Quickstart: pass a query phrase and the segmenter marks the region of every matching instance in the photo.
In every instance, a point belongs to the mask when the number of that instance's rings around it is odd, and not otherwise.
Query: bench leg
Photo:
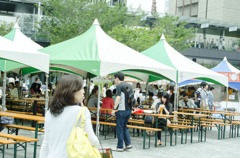
[[[204,141],[206,142],[206,139],[207,127],[205,127],[205,137]]]
[[[35,126],[36,124],[35,131],[35,137],[37,140],[38,136],[38,123],[39,122],[35,121]],[[36,158],[37,152],[37,142],[38,141],[34,142],[34,153],[33,158]]]
[[[17,143],[15,143],[14,146],[14,158],[17,158]]]
[[[237,137],[239,137],[239,125],[237,125]]]
[[[188,128],[185,132],[185,145],[187,142],[187,138]]]
[[[157,134],[158,132],[156,130],[155,135],[155,147],[157,147]]]
[[[4,158],[5,154],[5,145],[3,143],[2,146],[3,147],[2,150],[2,158]]]
[[[143,149],[145,149],[145,142],[146,130],[144,130],[143,135]]]
[[[172,129],[169,130],[170,136],[170,146],[172,146]]]
[[[177,130],[173,131],[175,132],[175,145],[177,145]]]
[[[25,151],[24,158],[26,158],[27,152],[27,142],[25,142]]]
[[[166,147],[167,139],[167,129],[165,129],[165,145]]]
[[[201,130],[200,132],[201,126],[200,126],[196,129],[198,129],[198,142],[200,142],[200,134]]]
[[[181,133],[181,144],[183,144],[183,129],[180,129]]]

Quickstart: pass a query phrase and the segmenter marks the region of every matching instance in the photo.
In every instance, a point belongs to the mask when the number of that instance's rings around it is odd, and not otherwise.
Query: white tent
[[[159,76],[164,76],[169,79],[175,81],[176,79],[176,70],[160,63],[143,55],[136,51],[124,45],[108,36],[101,28],[97,20],[95,20],[91,28],[81,35],[66,41],[57,44],[40,50],[42,52],[46,53],[50,55],[50,65],[63,68],[75,68],[83,70],[82,76],[86,77],[88,73],[94,76],[102,77],[115,72],[125,70],[136,71],[141,72],[145,72]],[[100,106],[98,103],[98,117],[97,122],[99,121],[99,110]],[[97,135],[99,131],[99,124],[97,123]],[[98,100],[100,101],[100,92],[99,90]],[[99,89],[100,87],[100,81],[99,83]]]
[[[31,50],[38,50],[42,48],[44,48],[30,39],[32,38],[30,38],[26,36],[20,31],[20,28],[17,22],[14,26],[13,30],[6,35],[4,37],[14,42],[13,43],[17,44],[15,45],[23,46],[28,49]]]
[[[4,71],[4,77],[3,94],[4,94],[2,106],[3,105],[2,111],[3,110],[5,109],[5,97],[6,77],[6,72],[7,62],[10,61],[13,63],[17,62],[18,63],[36,68],[44,72],[49,73],[49,55],[36,51],[32,50],[29,50],[19,45],[13,44],[15,43],[11,41],[0,36],[0,58],[4,69],[1,71]]]
[[[183,81],[195,78],[196,79],[201,79],[207,81],[208,81],[226,86],[228,86],[228,78],[222,75],[212,71],[198,64],[187,58],[180,53],[178,52],[172,47],[168,44],[164,36],[165,35],[162,35],[161,40],[156,44],[150,48],[141,53],[147,56],[173,68],[177,70],[178,74],[177,80],[176,78],[178,84]]]
[[[81,75],[86,78],[87,72],[93,75],[102,77],[115,72],[125,70],[144,70],[157,75],[161,75],[165,76],[171,80],[176,81],[176,70],[155,61],[124,45],[108,36],[101,28],[97,20],[96,19],[91,28],[81,35],[66,41],[44,48],[39,51],[46,53],[50,55],[50,62],[51,66],[53,66],[70,69],[71,67],[83,70]]]
[[[44,72],[49,73],[49,55],[36,51],[27,49],[23,46],[17,45],[13,42],[5,38],[1,37],[0,38],[0,58],[5,59],[9,59],[7,60],[13,61],[26,65],[36,68]]]

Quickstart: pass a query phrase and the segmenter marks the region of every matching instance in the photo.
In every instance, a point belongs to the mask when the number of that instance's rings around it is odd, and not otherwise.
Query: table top
[[[173,115],[159,114],[145,113],[134,113],[135,115],[147,115],[156,117],[161,118],[170,118],[177,117],[179,116]],[[133,114],[133,113],[132,113],[132,114]]]
[[[39,116],[30,115],[22,114],[13,113],[7,112],[0,112],[0,116],[12,117],[22,119],[31,120],[43,123],[45,121],[45,117]]]
[[[190,113],[178,112],[173,112],[171,113],[176,114],[187,115],[192,116],[205,117],[209,116],[211,115],[199,114]]]
[[[26,100],[39,101],[45,101],[45,99],[33,98],[22,98]]]

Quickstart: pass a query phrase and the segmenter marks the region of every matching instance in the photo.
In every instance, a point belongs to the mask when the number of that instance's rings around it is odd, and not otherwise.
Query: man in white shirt
[[[194,100],[189,98],[187,94],[185,92],[183,95],[183,99],[179,101],[179,107],[182,108],[197,108],[197,105],[194,104]]]

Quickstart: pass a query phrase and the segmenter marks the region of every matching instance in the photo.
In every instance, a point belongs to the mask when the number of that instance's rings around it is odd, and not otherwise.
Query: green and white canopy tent
[[[190,79],[199,79],[203,80],[222,85],[228,87],[228,78],[222,75],[212,71],[198,64],[187,58],[180,53],[178,52],[172,47],[168,44],[164,36],[163,34],[159,42],[153,46],[146,50],[141,53],[161,63],[173,68],[178,71],[177,72],[176,85],[181,82]]]
[[[5,105],[5,94],[6,80],[7,64],[8,62],[12,62],[18,64],[30,66],[38,69],[44,72],[49,73],[49,55],[36,51],[27,49],[28,48],[22,47],[7,39],[2,37],[0,37],[0,63],[5,66],[3,66],[4,75],[3,92],[4,97],[3,98],[3,108]]]
[[[108,36],[101,28],[97,20],[95,20],[92,26],[86,32],[81,35],[71,39],[40,50],[41,52],[46,53],[50,55],[50,65],[55,67],[64,68],[70,68],[83,70],[81,76],[85,77],[89,76],[88,73],[93,76],[97,76],[102,77],[115,72],[125,70],[141,72],[146,72],[158,76],[163,76],[171,80],[176,81],[176,70],[173,69],[145,56],[134,50],[122,44]],[[98,117],[97,121],[99,121],[99,104],[98,107]],[[100,93],[98,96],[100,101]],[[97,128],[97,135],[98,133],[98,129],[99,125]],[[99,86],[100,88],[100,81]]]
[[[19,47],[25,48],[29,50],[33,50],[34,51],[42,48],[42,47],[23,34],[20,30],[20,29],[17,23],[16,23],[13,29],[6,35],[3,37],[9,40],[13,41],[13,43]],[[14,71],[19,73],[19,70],[24,67],[26,67],[26,65],[21,64],[17,62],[7,61],[6,66],[5,68],[4,61],[3,63],[1,59],[0,61],[0,70],[3,71]]]
[[[12,41],[14,44],[20,48],[23,48],[33,52],[33,53],[37,50],[43,48],[43,47],[33,41],[28,37],[24,35],[21,31],[19,26],[17,22],[14,26],[14,28],[6,35],[3,37],[5,38]],[[35,69],[39,71],[43,71],[42,70],[34,67],[29,67],[29,65],[25,65],[17,62],[11,61],[6,61],[6,65],[3,63],[5,63],[3,59],[2,61],[0,58],[0,70],[5,72],[12,71],[22,74],[22,69]],[[48,106],[47,95],[48,97],[47,89],[45,95],[46,94],[45,108],[46,110]],[[46,75],[46,78],[48,78],[48,72]],[[48,79],[45,80],[48,81]],[[40,53],[39,51],[38,53]],[[21,69],[21,73],[20,71]],[[48,84],[47,82],[46,84]],[[48,62],[49,64],[49,61]],[[49,72],[49,69],[48,70]]]

